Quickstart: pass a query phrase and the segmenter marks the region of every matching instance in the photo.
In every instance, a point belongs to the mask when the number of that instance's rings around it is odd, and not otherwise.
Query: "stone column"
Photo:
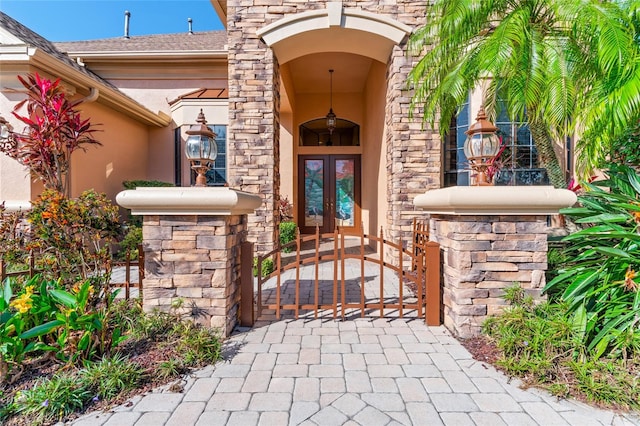
[[[280,109],[279,64],[272,50],[265,45],[256,34],[256,30],[270,22],[273,18],[269,12],[271,5],[252,1],[229,1],[227,7],[227,13],[229,113],[229,125],[227,130],[228,146],[228,185],[262,197],[263,203],[258,210],[249,215],[249,239],[256,243],[256,252],[262,253],[272,250],[275,244],[278,226],[278,204],[280,189],[279,161]]]
[[[133,215],[143,215],[143,247],[145,254],[145,277],[143,281],[143,307],[145,311],[157,310],[166,311],[175,308],[176,300],[182,300],[179,312],[202,324],[220,329],[225,336],[230,334],[239,317],[241,254],[240,248],[247,236],[247,214],[260,206],[260,197],[225,188],[139,188],[119,193],[116,200],[121,206],[132,209]]]
[[[414,204],[430,213],[430,240],[437,242],[441,245],[444,323],[454,334],[464,338],[478,335],[483,321],[489,316],[498,314],[506,304],[503,297],[505,288],[519,284],[525,291],[536,299],[541,299],[547,265],[547,215],[557,213],[558,209],[572,205],[578,200],[573,192],[549,187],[455,187],[429,191],[415,199]]]
[[[469,216],[432,214],[430,221],[430,239],[439,243],[442,251],[443,297],[445,325],[457,335],[467,337],[479,334],[482,323],[488,316],[498,314],[506,303],[503,297],[505,288],[514,285],[519,285],[535,299],[540,299],[545,282],[545,271],[547,267],[547,216],[539,215],[495,216],[485,215]]]

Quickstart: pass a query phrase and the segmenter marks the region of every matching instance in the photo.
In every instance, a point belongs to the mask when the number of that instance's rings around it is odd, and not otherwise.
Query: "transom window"
[[[300,125],[299,129],[300,133],[299,146],[359,146],[359,132],[360,126],[348,120],[340,119],[336,119],[336,127],[331,135],[326,126],[326,119],[322,118],[309,121]]]

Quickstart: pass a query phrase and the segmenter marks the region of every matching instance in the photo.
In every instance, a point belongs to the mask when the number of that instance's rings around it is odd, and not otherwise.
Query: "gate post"
[[[440,244],[433,242],[427,242],[425,245],[426,287],[426,305],[425,314],[427,326],[437,326],[442,324],[442,300],[440,280],[441,275],[440,268]]]
[[[241,245],[241,273],[240,304],[240,324],[244,327],[252,327],[255,321],[254,310],[254,288],[252,268],[253,260],[253,243],[245,241]]]

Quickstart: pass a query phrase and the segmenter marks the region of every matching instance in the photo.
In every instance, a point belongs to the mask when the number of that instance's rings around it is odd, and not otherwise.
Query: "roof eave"
[[[29,51],[30,62],[40,67],[47,72],[58,76],[73,85],[88,90],[92,88],[98,88],[99,92],[98,102],[100,101],[117,111],[121,112],[145,124],[161,127],[167,127],[171,122],[171,117],[160,111],[157,114],[125,95],[121,92],[90,77],[82,73],[71,66],[61,61],[38,48],[31,48]]]
[[[225,28],[227,28],[227,1],[214,0],[210,0],[211,3],[213,7]]]
[[[153,59],[166,60],[167,58],[174,59],[198,59],[223,60],[228,58],[228,54],[227,50],[206,51],[129,51],[125,52],[121,51],[95,51],[79,50],[77,51],[67,51],[64,53],[73,58],[91,59],[94,60],[100,59],[111,60],[155,60]]]

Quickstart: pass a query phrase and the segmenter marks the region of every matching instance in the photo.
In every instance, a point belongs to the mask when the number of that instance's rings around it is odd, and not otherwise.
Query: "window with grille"
[[[494,180],[495,185],[548,185],[549,181],[546,170],[539,164],[537,151],[527,123],[510,120],[504,108],[499,108],[499,113],[495,123],[504,148],[496,163],[500,168]],[[464,143],[467,137],[465,133],[472,121],[470,114],[469,99],[459,108],[459,112],[451,121],[450,128],[445,140],[444,153],[444,186],[464,186],[469,185],[470,173],[468,162],[463,151]]]

